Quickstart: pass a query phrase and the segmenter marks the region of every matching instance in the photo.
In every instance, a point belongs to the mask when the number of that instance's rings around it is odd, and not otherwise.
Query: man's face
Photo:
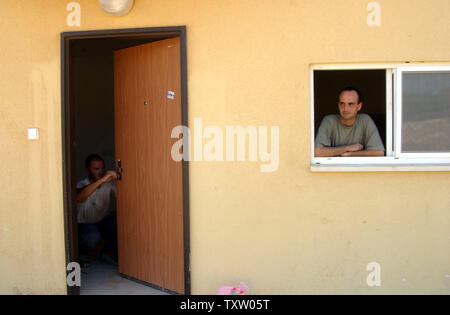
[[[340,94],[339,99],[338,106],[340,114],[342,120],[352,122],[356,117],[358,112],[361,110],[362,104],[363,103],[359,102],[358,95],[356,91],[344,91]]]
[[[105,169],[104,162],[102,161],[91,161],[90,166],[87,170],[88,174],[89,177],[91,181],[96,181],[102,178],[105,174]]]

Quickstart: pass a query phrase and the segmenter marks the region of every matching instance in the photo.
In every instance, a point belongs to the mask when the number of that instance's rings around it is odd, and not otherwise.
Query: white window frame
[[[402,84],[402,73],[408,71],[412,72],[427,71],[450,71],[450,64],[433,65],[419,64],[408,65],[402,64],[360,64],[310,65],[310,91],[311,125],[311,171],[324,172],[349,171],[353,172],[368,171],[450,171],[450,153],[403,153],[400,151],[401,145],[401,99],[402,93],[397,93],[401,90]],[[314,109],[314,72],[318,70],[386,70],[386,130],[381,132],[386,132],[386,156],[382,157],[314,157],[315,128],[314,124],[315,120]],[[395,114],[395,122],[393,117]]]

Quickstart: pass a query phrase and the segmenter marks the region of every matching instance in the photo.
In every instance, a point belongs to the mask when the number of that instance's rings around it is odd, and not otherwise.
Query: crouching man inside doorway
[[[377,128],[370,116],[366,114],[358,114],[362,107],[361,93],[356,88],[348,87],[340,91],[338,103],[339,115],[328,115],[322,121],[315,140],[315,157],[325,157],[340,156],[344,157],[357,156],[385,156],[385,149]]]
[[[111,170],[106,172],[103,158],[95,154],[91,154],[86,158],[85,163],[86,170],[88,177],[82,180],[77,183],[77,204],[78,236],[79,248],[81,260],[83,262],[95,260],[103,258],[109,262],[113,262],[117,261],[117,226],[115,214],[111,209],[111,204],[116,194],[115,178],[117,180],[117,173]]]

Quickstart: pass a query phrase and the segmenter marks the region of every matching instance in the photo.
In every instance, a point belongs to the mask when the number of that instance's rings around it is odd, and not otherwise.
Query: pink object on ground
[[[242,282],[237,286],[233,287],[229,286],[221,286],[218,290],[218,295],[247,295],[248,293],[248,287]]]

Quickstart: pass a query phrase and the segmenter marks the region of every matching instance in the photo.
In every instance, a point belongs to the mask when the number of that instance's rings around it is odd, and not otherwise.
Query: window
[[[398,127],[396,140],[397,144],[396,149],[398,157],[446,157],[450,158],[450,68],[446,69],[422,68],[397,68],[397,75],[398,78],[396,83],[397,97],[397,119],[396,123]]]
[[[347,66],[318,65],[311,67],[311,115],[312,119],[311,128],[312,139],[311,144],[311,169],[315,171],[342,170],[396,170],[450,170],[450,66],[413,66],[383,65]],[[352,86],[361,90],[363,105],[361,112],[370,115],[378,129],[386,150],[386,157],[314,157],[314,142],[317,131],[323,117],[328,114],[338,114],[337,101],[339,91],[345,86]],[[403,169],[398,168],[403,165]]]

